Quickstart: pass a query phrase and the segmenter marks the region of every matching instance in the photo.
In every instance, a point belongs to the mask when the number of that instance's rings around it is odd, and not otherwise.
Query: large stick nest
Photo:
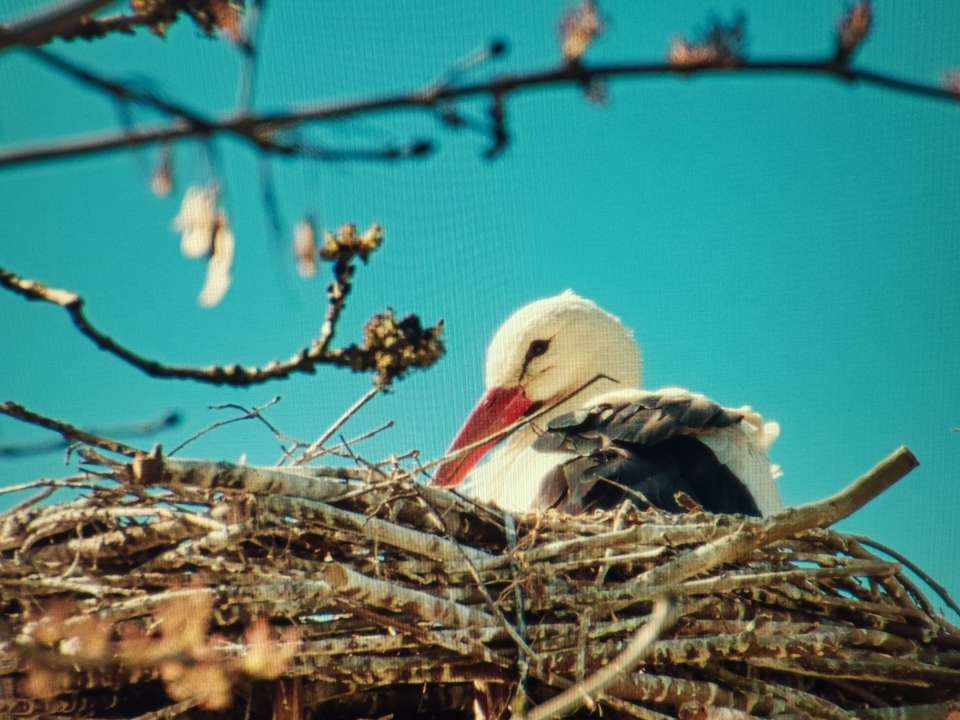
[[[825,528],[896,480],[863,478],[835,497],[764,521],[699,512],[673,516],[622,505],[617,511],[574,517],[554,513],[513,515],[375,469],[271,469],[154,457],[119,464],[106,460],[102,479],[66,483],[83,487],[56,504],[14,509],[0,516],[0,717],[74,716],[163,718],[219,712],[223,717],[399,717],[422,713],[496,716],[529,710],[612,662],[648,620],[655,600],[668,593],[677,597],[677,618],[637,666],[582,702],[580,713],[649,718],[942,718],[954,711],[960,686],[960,632],[940,616],[896,564],[871,554],[861,539]]]

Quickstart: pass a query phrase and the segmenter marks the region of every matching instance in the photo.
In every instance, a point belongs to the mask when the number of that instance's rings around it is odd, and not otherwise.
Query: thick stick
[[[744,526],[740,531],[706,544],[671,561],[641,574],[627,586],[638,590],[651,586],[673,585],[723,564],[736,560],[756,549],[814,527],[828,527],[851,514],[891,486],[920,464],[907,448],[901,447],[838,493],[822,500],[795,507],[787,508],[769,518],[761,524]]]

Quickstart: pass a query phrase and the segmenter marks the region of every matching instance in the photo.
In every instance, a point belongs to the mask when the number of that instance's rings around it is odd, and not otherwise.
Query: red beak
[[[520,386],[509,388],[494,388],[485,392],[469,415],[448,449],[448,453],[476,443],[506,428],[519,419],[533,403],[526,396]],[[495,438],[441,464],[430,484],[435,486],[452,487],[460,483],[471,469],[487,451],[502,438]]]

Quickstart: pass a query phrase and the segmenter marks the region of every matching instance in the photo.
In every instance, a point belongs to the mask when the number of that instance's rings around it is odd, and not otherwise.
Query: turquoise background
[[[360,412],[343,431],[350,437],[392,418],[396,427],[357,448],[374,459],[416,447],[428,458],[440,454],[481,390],[482,351],[497,326],[516,306],[570,287],[621,317],[642,344],[645,386],[683,385],[733,406],[748,403],[783,427],[770,455],[783,466],[782,493],[788,503],[803,503],[833,493],[903,443],[915,451],[923,466],[840,526],[899,548],[960,596],[960,564],[956,556],[960,496],[960,421],[960,108],[815,76],[715,76],[627,79],[610,84],[607,106],[592,105],[573,87],[539,89],[509,98],[507,112],[513,143],[494,163],[481,158],[487,139],[469,132],[453,133],[422,112],[393,113],[309,129],[306,135],[327,144],[368,147],[431,136],[440,148],[431,158],[389,164],[332,164],[276,159],[272,162],[285,232],[280,243],[269,233],[259,195],[256,153],[234,139],[214,142],[226,207],[237,238],[234,284],[223,303],[209,311],[196,306],[204,265],[182,257],[170,223],[188,184],[208,181],[206,155],[195,141],[175,145],[176,192],[158,201],[147,186],[156,151],[120,152],[0,171],[0,266],[85,296],[90,317],[102,330],[144,355],[174,364],[247,363],[287,357],[314,337],[322,320],[327,268],[311,283],[294,273],[286,238],[302,213],[313,212],[324,227],[379,221],[386,229],[385,245],[358,274],[337,340],[354,341],[365,318],[386,305],[446,322],[447,356],[431,370],[415,373]],[[465,53],[496,36],[509,42],[510,54],[473,75],[544,68],[558,63],[556,32],[561,2],[275,2],[264,18],[255,108],[272,111],[332,98],[366,96],[422,87]],[[369,378],[331,369],[264,386],[234,389],[152,379],[96,348],[73,329],[62,309],[0,292],[0,397],[83,426],[150,417],[169,407],[184,411],[185,424],[156,437],[168,447],[225,413],[206,409],[212,403],[259,404],[280,393],[282,401],[267,414],[285,433],[313,439],[369,386]],[[752,56],[817,56],[831,52],[841,2],[640,3],[604,2],[608,31],[587,53],[588,62],[661,59],[672,36],[701,28],[713,12],[725,19],[746,11]],[[190,22],[179,21],[163,41],[145,32],[88,43],[53,43],[51,50],[102,73],[142,82],[209,113],[230,112],[236,98],[241,57],[228,43],[204,39]],[[117,129],[114,105],[13,50],[0,55],[0,143],[6,147]],[[933,83],[960,63],[960,4],[876,2],[874,31],[855,60],[863,66]],[[260,424],[245,421],[206,435],[187,450],[189,456],[271,463],[279,456],[275,440]],[[56,455],[0,463],[0,484],[69,472]],[[0,443],[46,438],[42,431],[0,417]],[[6,0],[0,16],[10,20],[38,3]],[[486,103],[472,100],[462,110],[482,119]],[[157,122],[152,112],[133,110],[136,120]]]

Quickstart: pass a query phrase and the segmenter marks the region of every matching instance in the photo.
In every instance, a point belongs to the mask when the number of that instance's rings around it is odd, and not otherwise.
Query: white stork
[[[783,507],[775,480],[780,471],[768,461],[766,451],[780,430],[776,423],[766,423],[748,407],[725,409],[701,395],[676,387],[651,392],[640,389],[641,357],[631,333],[617,318],[569,290],[557,296],[533,302],[517,310],[498,330],[486,352],[485,391],[447,451],[475,446],[440,465],[431,484],[450,487],[512,511],[556,507],[571,513],[614,506],[626,496],[641,497],[658,509],[680,511],[675,495],[680,490],[709,511],[767,516]],[[490,437],[517,422],[540,412],[533,421],[512,433],[495,448],[484,465],[473,467],[500,439]]]

